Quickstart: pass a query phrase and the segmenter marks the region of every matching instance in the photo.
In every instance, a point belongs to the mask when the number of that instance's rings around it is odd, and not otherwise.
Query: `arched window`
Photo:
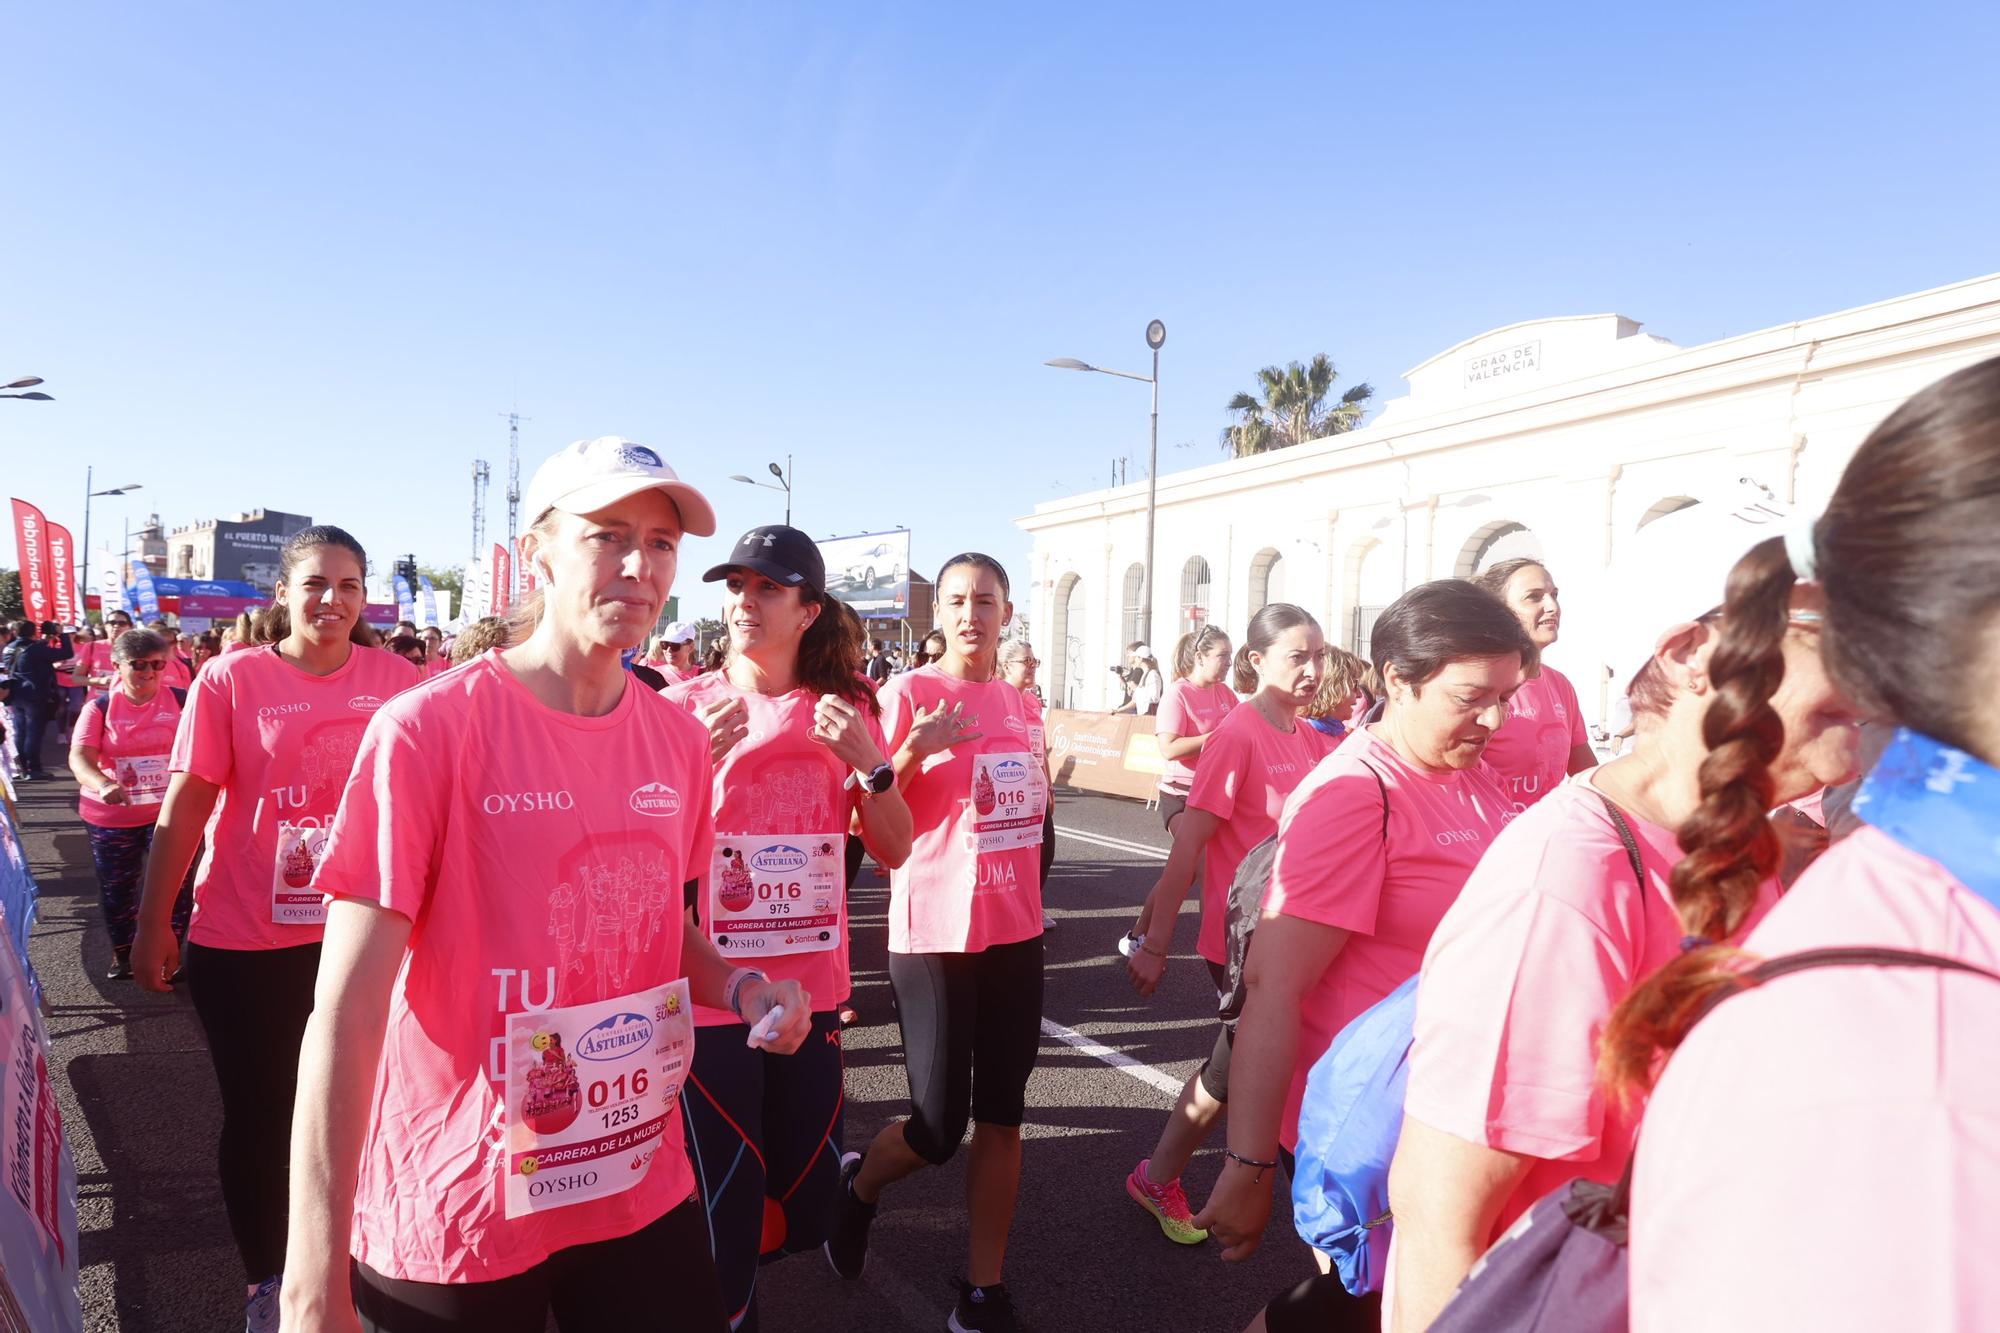
[[[1349,555],[1350,613],[1345,635],[1349,650],[1365,660],[1370,660],[1372,630],[1377,617],[1401,594],[1399,554],[1377,539],[1368,538],[1354,546]]]
[[[1052,707],[1074,708],[1082,670],[1082,646],[1078,633],[1086,626],[1080,576],[1072,572],[1064,574],[1057,584],[1053,598],[1049,641],[1046,650],[1051,666],[1047,681],[1048,696]]]
[[[1281,552],[1274,548],[1265,548],[1258,553],[1251,563],[1249,574],[1249,593],[1247,613],[1253,616],[1269,603],[1284,601],[1283,562]]]
[[[1184,567],[1181,578],[1181,632],[1191,632],[1209,621],[1212,613],[1211,592],[1211,571],[1208,563],[1202,556],[1190,556]]]
[[[1483,525],[1472,534],[1462,548],[1455,564],[1455,576],[1470,579],[1490,566],[1503,560],[1518,558],[1543,559],[1544,553],[1540,539],[1523,524],[1510,520],[1499,520]]]
[[[1124,577],[1120,647],[1140,639],[1142,599],[1145,595],[1145,569],[1142,563],[1133,563],[1128,568]]]
[[[1683,495],[1664,498],[1652,505],[1639,519],[1637,527],[1642,529],[1651,522],[1666,515],[1699,503],[1696,499]]]

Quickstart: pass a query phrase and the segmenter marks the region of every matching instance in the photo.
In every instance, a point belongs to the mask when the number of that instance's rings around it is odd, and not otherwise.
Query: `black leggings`
[[[219,1176],[226,1214],[250,1284],[282,1274],[288,1219],[289,1146],[300,1046],[310,1013],[321,947],[318,943],[270,950],[230,950],[190,943],[186,951],[187,982],[217,1077],[223,1114],[219,1151]]]
[[[747,1028],[739,1024],[698,1027],[690,1080],[682,1099],[689,1151],[706,1214],[723,1304],[738,1333],[754,1333],[759,1324],[753,1298],[759,1261],[819,1246],[828,1236],[838,1189],[843,1136],[843,1068],[840,1025],[835,1012],[815,1012],[805,1044],[791,1056],[746,1047]]]
[[[1203,1088],[1218,1102],[1227,1104],[1229,1073],[1233,1051],[1234,1023],[1226,1022],[1220,1025],[1216,1041],[1211,1053],[1198,1071]],[[1219,995],[1225,994],[1228,989],[1227,967],[1209,960],[1204,960],[1211,979]]]
[[[1373,1292],[1357,1297],[1347,1292],[1337,1273],[1313,1275],[1273,1299],[1265,1308],[1264,1317],[1268,1333],[1364,1333],[1377,1333],[1382,1324],[1381,1293]]]
[[[362,1327],[370,1333],[544,1333],[551,1311],[562,1333],[619,1333],[640,1329],[652,1333],[725,1333],[728,1327],[710,1263],[706,1224],[696,1195],[650,1224],[631,1235],[564,1248],[523,1273],[492,1281],[460,1284],[435,1284],[386,1278],[358,1261],[353,1264],[353,1292]]]
[[[974,953],[888,954],[889,972],[898,1007],[912,1110],[903,1132],[911,1149],[931,1164],[943,1164],[956,1154],[968,1121],[1017,1128],[1024,1118],[1026,1086],[1038,1056],[1043,995],[1043,948],[1040,936]]]

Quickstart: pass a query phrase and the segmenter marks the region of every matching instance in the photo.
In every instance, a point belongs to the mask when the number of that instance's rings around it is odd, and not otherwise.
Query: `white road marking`
[[[1172,1097],[1178,1097],[1183,1087],[1183,1081],[1132,1057],[1102,1044],[1093,1038],[1077,1032],[1045,1017],[1041,1023],[1042,1032]]]
[[[1101,834],[1074,829],[1058,825],[1057,832],[1062,836],[1112,849],[1126,851],[1164,862],[1168,859],[1168,853],[1152,846]]]

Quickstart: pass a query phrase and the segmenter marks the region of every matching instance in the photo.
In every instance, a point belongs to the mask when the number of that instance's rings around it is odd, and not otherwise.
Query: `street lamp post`
[[[0,386],[0,390],[32,389],[44,382],[40,377],[26,376]],[[51,395],[40,392],[0,392],[0,397],[36,401],[54,401]]]
[[[90,536],[91,516],[91,499],[101,496],[118,496],[141,488],[141,484],[133,483],[100,491],[92,489],[93,484],[94,468],[87,466],[83,556],[83,589],[84,605],[79,607],[80,619],[87,617],[87,601],[90,588],[91,568]]]
[[[767,464],[770,474],[779,480],[777,484],[759,481],[743,474],[733,474],[729,480],[764,488],[783,491],[786,495],[785,526],[791,526],[792,508],[792,492],[791,475],[793,459],[788,453],[784,469],[774,462]]]
[[[1138,622],[1138,637],[1148,644],[1152,644],[1152,623],[1157,486],[1158,392],[1159,354],[1167,333],[1163,322],[1155,318],[1146,327],[1145,340],[1152,353],[1152,374],[1147,376],[1100,367],[1070,357],[1059,357],[1045,362],[1049,367],[1106,374],[1147,383],[1151,386],[1151,410],[1144,555]]]

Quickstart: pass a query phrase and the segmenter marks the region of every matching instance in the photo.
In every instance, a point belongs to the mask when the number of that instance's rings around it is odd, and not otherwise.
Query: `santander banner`
[[[495,543],[492,548],[489,575],[490,596],[487,614],[496,616],[504,613],[509,602],[512,579],[511,559],[504,545]]]
[[[54,618],[54,601],[50,562],[48,526],[40,508],[14,497],[12,503],[23,603],[28,618],[38,623]]]
[[[55,619],[67,625],[81,623],[83,616],[77,602],[77,583],[75,566],[76,548],[70,533],[63,525],[51,523],[48,527],[49,564]]]

